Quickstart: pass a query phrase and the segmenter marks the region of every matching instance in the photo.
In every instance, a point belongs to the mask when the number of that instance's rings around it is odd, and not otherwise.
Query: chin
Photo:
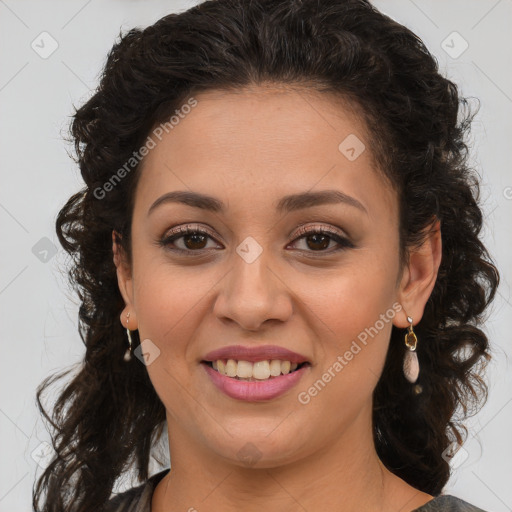
[[[284,430],[278,434],[276,430],[258,428],[252,428],[248,427],[241,431],[239,435],[227,436],[223,440],[215,444],[212,449],[229,463],[242,467],[256,469],[268,469],[292,463],[304,456],[303,447],[297,434]],[[273,429],[275,429],[276,423],[274,422]]]

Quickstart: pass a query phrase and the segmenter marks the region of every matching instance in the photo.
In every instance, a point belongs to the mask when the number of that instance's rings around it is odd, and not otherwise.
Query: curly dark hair
[[[371,138],[372,157],[399,195],[400,262],[406,263],[410,249],[420,244],[434,218],[442,225],[442,259],[435,287],[426,305],[423,320],[415,329],[422,344],[418,354],[422,371],[418,382],[423,392],[405,382],[401,369],[404,354],[403,331],[393,327],[384,370],[374,392],[373,430],[377,453],[388,469],[414,487],[437,497],[450,476],[450,466],[442,452],[454,441],[461,443],[467,434],[462,422],[488,399],[483,371],[491,355],[487,337],[478,326],[499,285],[499,274],[479,237],[482,225],[478,174],[469,166],[467,134],[475,114],[454,83],[439,74],[437,61],[413,32],[380,12],[366,0],[209,0],[179,14],[170,14],[145,29],[133,29],[120,36],[109,53],[96,93],[74,112],[70,130],[85,188],[71,197],[61,210],[55,223],[60,243],[73,259],[69,277],[80,298],[79,331],[86,348],[82,368],[59,395],[50,418],[41,403],[41,392],[69,372],[46,378],[37,389],[37,405],[54,430],[51,438],[56,455],[39,479],[33,495],[34,510],[49,512],[100,510],[109,497],[118,478],[135,462],[139,480],[146,481],[152,445],[164,432],[165,410],[150,381],[145,366],[135,359],[122,361],[127,345],[125,330],[118,319],[125,305],[118,287],[112,252],[112,231],[119,233],[118,242],[130,259],[130,231],[135,190],[140,172],[140,163],[101,198],[98,192],[144,143],[153,127],[164,122],[192,95],[206,90],[231,90],[271,83],[338,95],[359,109]],[[135,332],[135,347],[141,342]]]

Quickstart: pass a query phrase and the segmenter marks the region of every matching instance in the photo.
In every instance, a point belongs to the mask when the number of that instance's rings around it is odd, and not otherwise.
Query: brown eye
[[[202,229],[191,226],[180,226],[180,227],[172,231],[159,241],[159,244],[167,249],[182,252],[198,252],[212,247],[207,247],[208,239],[214,240],[210,233]]]
[[[208,236],[198,232],[187,234],[180,237],[183,238],[183,242],[187,249],[204,249],[207,241]]]
[[[296,238],[292,244],[293,245],[300,241],[304,241],[304,246],[297,249],[307,253],[332,253],[341,250],[355,247],[350,240],[334,230],[322,226],[320,227],[301,227],[298,232],[300,236]],[[211,233],[203,229],[193,226],[180,226],[164,236],[159,242],[159,245],[169,250],[181,253],[198,253],[207,249],[220,248],[218,245],[208,246],[209,239],[216,242]]]
[[[356,247],[347,238],[334,231],[323,226],[310,228],[302,227],[297,234],[302,235],[295,239],[294,243],[303,240],[305,243],[305,247],[298,249],[307,252],[325,252],[329,253],[348,248]],[[331,245],[334,241],[334,250],[327,250]]]
[[[318,233],[305,236],[304,238],[309,248],[313,250],[318,250],[327,249],[333,239],[329,236],[324,234]]]

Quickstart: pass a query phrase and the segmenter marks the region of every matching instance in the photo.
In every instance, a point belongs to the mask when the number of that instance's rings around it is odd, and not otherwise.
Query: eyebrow
[[[276,209],[279,213],[296,211],[302,209],[327,204],[346,204],[354,207],[366,213],[368,213],[365,207],[356,199],[338,190],[323,190],[325,191],[307,192],[289,195],[282,197],[277,204]],[[186,191],[172,191],[161,196],[152,204],[148,211],[148,215],[160,205],[170,203],[180,203],[193,207],[217,213],[223,213],[226,209],[225,204],[220,200],[211,196],[194,192]]]

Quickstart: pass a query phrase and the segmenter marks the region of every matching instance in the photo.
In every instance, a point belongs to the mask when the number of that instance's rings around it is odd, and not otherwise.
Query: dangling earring
[[[405,336],[405,344],[407,348],[403,364],[403,371],[406,378],[409,382],[413,384],[417,381],[420,369],[417,354],[416,355],[417,338],[413,330],[413,320],[408,315],[407,320],[410,324],[408,331]]]
[[[128,335],[129,346],[126,351],[123,358],[126,362],[130,361],[132,356],[131,357],[132,340],[130,331],[128,327],[130,313],[127,313],[126,327],[127,337]]]

